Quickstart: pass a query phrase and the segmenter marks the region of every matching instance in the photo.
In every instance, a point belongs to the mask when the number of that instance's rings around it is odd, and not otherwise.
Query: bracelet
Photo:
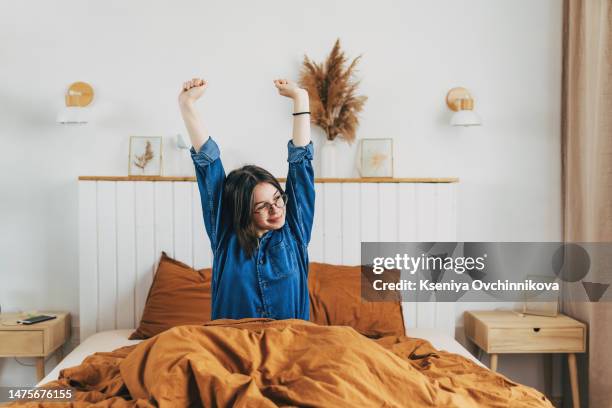
[[[293,113],[293,117],[294,116],[305,114],[310,114],[310,112],[309,111],[305,111],[303,112],[299,112]]]

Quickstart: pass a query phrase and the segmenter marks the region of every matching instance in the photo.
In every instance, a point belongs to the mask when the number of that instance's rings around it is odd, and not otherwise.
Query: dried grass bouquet
[[[353,76],[358,62],[361,56],[356,57],[346,68],[347,57],[340,48],[340,40],[338,39],[326,61],[320,64],[315,63],[305,55],[299,81],[300,85],[308,91],[310,100],[311,122],[325,130],[328,140],[333,140],[337,137],[341,137],[350,144],[355,140],[355,134],[359,124],[358,114],[362,109],[368,97],[356,94],[359,81],[354,80]]]

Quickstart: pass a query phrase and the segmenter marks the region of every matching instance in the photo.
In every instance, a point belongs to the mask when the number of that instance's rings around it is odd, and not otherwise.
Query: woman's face
[[[264,182],[256,185],[253,191],[253,201],[254,203],[252,217],[253,222],[260,236],[267,231],[281,228],[285,222],[286,207],[281,197],[281,192],[276,189],[272,184]],[[278,208],[275,203],[283,208]]]

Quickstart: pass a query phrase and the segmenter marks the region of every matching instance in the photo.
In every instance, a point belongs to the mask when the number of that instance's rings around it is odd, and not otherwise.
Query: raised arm
[[[183,84],[183,88],[179,96],[179,105],[183,119],[191,140],[192,146],[190,150],[191,156],[194,163],[200,195],[205,227],[208,234],[213,252],[215,254],[222,237],[224,230],[221,220],[222,196],[225,179],[225,172],[220,157],[220,151],[215,141],[208,135],[208,131],[195,109],[194,104],[203,94],[207,86],[205,81],[196,78]]]
[[[209,136],[208,131],[205,125],[200,119],[194,107],[194,103],[203,95],[207,87],[207,82],[201,79],[195,78],[190,81],[183,83],[183,87],[179,95],[179,103],[181,114],[190,137],[192,145],[197,153],[207,140]]]
[[[287,223],[303,246],[307,246],[310,240],[314,216],[315,197],[314,174],[312,162],[314,152],[310,132],[310,115],[306,114],[294,115],[292,140],[288,142],[288,158],[289,166],[287,180],[285,189],[288,196],[287,215]],[[309,99],[307,91],[298,87],[295,83],[283,79],[274,81],[280,94],[293,99],[294,113],[307,112],[309,108]]]
[[[274,83],[280,94],[293,100],[293,113],[301,113],[309,111],[309,96],[306,90],[298,87],[294,82],[284,79],[276,79]],[[301,114],[299,115],[294,115],[293,124],[293,137],[292,135],[293,144],[297,147],[307,146],[311,141],[310,124],[310,114]]]

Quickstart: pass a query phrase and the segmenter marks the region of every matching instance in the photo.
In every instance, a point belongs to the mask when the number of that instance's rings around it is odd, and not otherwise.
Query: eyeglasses
[[[273,205],[274,206],[280,209],[285,207],[287,202],[288,198],[287,194],[282,194],[274,198],[273,204],[266,202],[262,204],[255,208],[254,213],[260,214],[265,213],[270,214]]]

